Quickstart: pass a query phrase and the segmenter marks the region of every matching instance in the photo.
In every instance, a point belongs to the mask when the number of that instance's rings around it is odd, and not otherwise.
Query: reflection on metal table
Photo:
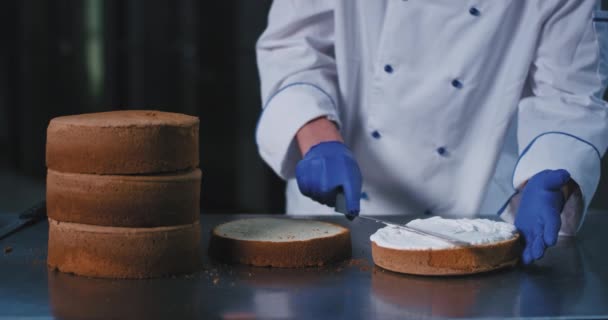
[[[0,318],[20,316],[71,319],[107,319],[111,318],[142,319],[214,319],[292,318],[315,319],[470,318],[520,318],[531,317],[592,319],[608,317],[608,258],[604,247],[608,242],[608,213],[591,213],[577,238],[561,238],[556,247],[549,250],[544,258],[532,267],[511,269],[473,276],[437,278],[401,275],[373,267],[369,237],[379,226],[374,223],[360,219],[350,222],[339,216],[317,216],[313,218],[339,223],[352,229],[353,259],[339,264],[303,269],[278,269],[217,264],[205,257],[202,270],[192,275],[146,280],[114,280],[86,278],[47,270],[46,263],[47,222],[40,223],[0,241],[0,248],[10,252],[0,253]],[[226,221],[259,215],[202,215],[203,247],[207,245],[211,227]],[[385,217],[402,223],[415,217]]]

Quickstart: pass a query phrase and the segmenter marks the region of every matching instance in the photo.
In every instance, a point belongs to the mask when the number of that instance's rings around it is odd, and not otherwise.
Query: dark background
[[[200,117],[201,168],[203,172],[202,207],[205,212],[279,212],[284,210],[284,185],[260,159],[254,139],[254,133],[261,106],[254,48],[255,42],[265,27],[271,0],[230,0],[214,1],[180,0],[85,0],[22,1],[0,1],[0,211],[16,211],[44,196],[44,161],[45,132],[49,119],[61,115],[121,109],[153,109],[186,113]],[[604,178],[594,202],[595,207],[608,208],[607,183]],[[608,172],[608,162],[604,159],[604,167]]]
[[[0,118],[0,160],[10,173],[0,174],[5,184],[16,175],[23,176],[31,182],[22,187],[23,191],[43,180],[45,175],[44,156],[45,132],[49,119],[61,115],[120,109],[153,109],[185,113],[200,117],[201,168],[203,172],[201,201],[204,212],[281,212],[284,206],[284,191],[282,182],[265,166],[258,155],[254,139],[255,127],[261,106],[254,48],[257,38],[265,28],[270,1],[209,1],[187,0],[161,1],[139,0],[65,0],[43,1],[25,0],[0,2]],[[9,185],[2,189],[18,198],[24,197]],[[17,201],[10,197],[0,196],[5,201]],[[16,207],[5,203],[4,207],[12,209]]]

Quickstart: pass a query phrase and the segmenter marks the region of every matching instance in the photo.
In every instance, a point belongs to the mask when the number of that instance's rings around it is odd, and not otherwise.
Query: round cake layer
[[[93,225],[123,227],[147,227],[166,226],[190,224],[198,220],[200,212],[200,196],[201,170],[195,169],[187,172],[141,176],[101,175],[65,173],[49,169],[47,175],[47,187],[46,191],[47,207],[47,215],[54,220],[65,222],[70,222]]]
[[[486,272],[514,265],[518,262],[522,247],[518,237],[494,244],[472,246],[468,247],[434,250],[399,250],[380,246],[372,241],[372,256],[375,264],[385,269],[396,272],[421,275],[460,275]]]
[[[346,259],[351,256],[350,230],[338,225],[319,221],[272,218],[254,218],[229,222],[218,226],[213,229],[209,250],[209,254],[216,259],[227,262],[233,262],[258,266],[293,267],[320,266],[327,263]]]
[[[391,226],[379,230],[370,237],[372,241],[372,255],[375,264],[385,269],[402,273],[425,275],[458,275],[484,272],[515,265],[518,261],[522,251],[522,245],[519,234],[506,223],[480,219],[476,221],[468,219],[461,219],[453,220],[436,218],[421,220],[415,220],[407,225],[421,229],[448,235],[459,240],[470,242],[471,246],[459,247],[444,241],[428,236],[424,236]]]
[[[154,111],[128,110],[58,117],[51,120],[47,130],[46,158],[47,168],[63,172],[106,174],[142,174],[179,171],[198,167],[199,160],[198,138],[199,124],[198,118],[182,114]]]
[[[86,276],[108,278],[147,278],[194,272],[198,270],[201,264],[200,235],[200,227],[198,222],[187,225],[151,228],[133,228],[107,227],[61,222],[49,219],[48,263],[49,267],[64,272]]]

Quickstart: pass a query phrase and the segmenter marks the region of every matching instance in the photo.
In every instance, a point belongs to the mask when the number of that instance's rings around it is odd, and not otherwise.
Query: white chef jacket
[[[263,110],[258,123],[256,138],[261,156],[279,176],[287,180],[287,212],[293,214],[329,213],[334,211],[305,197],[299,192],[294,174],[296,163],[301,159],[295,138],[296,132],[310,120],[324,116],[337,124],[346,144],[353,152],[363,174],[361,214],[436,214],[469,217],[492,210],[511,222],[517,210],[517,196],[503,206],[525,181],[544,169],[566,169],[581,188],[581,195],[569,198],[562,214],[562,232],[574,233],[580,224],[600,179],[600,160],[608,144],[608,108],[602,98],[606,77],[599,72],[599,46],[593,19],[594,0],[275,0],[270,11],[267,28],[257,43],[257,56],[262,88]]]

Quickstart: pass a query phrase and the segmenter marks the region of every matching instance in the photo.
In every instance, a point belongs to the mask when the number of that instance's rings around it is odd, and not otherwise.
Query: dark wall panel
[[[47,1],[25,0],[0,3],[0,33],[6,44],[0,55],[0,143],[6,152],[2,160],[11,161],[15,169],[23,174],[43,179],[45,174],[44,149],[46,125],[51,118],[60,115],[122,109],[154,109],[192,114],[200,117],[201,168],[203,172],[202,207],[205,212],[278,212],[283,210],[283,183],[261,162],[254,141],[254,130],[260,110],[259,85],[255,63],[255,41],[265,26],[270,1],[123,0],[67,0]]]

